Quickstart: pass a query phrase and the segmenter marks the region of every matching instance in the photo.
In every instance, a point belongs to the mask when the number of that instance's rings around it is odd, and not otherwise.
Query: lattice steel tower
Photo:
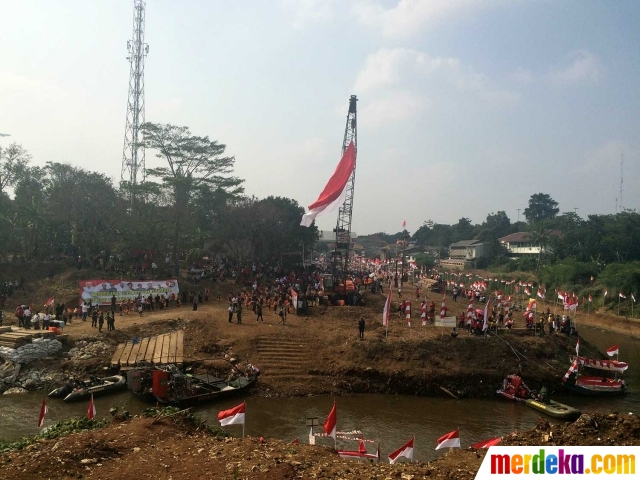
[[[122,181],[128,181],[132,186],[137,184],[139,180],[144,181],[145,175],[145,150],[140,144],[140,127],[145,121],[144,74],[144,63],[150,47],[144,42],[145,22],[145,2],[141,0],[134,0],[133,38],[127,41],[127,48],[130,55],[126,58],[130,63],[130,74],[126,121],[121,177]]]
[[[335,249],[333,253],[333,260],[332,275],[334,279],[334,285],[337,285],[336,280],[340,280],[345,284],[348,271],[349,259],[349,254],[351,239],[351,226],[353,206],[355,175],[356,170],[354,164],[354,169],[347,183],[345,200],[343,204],[339,209],[336,228],[334,230],[336,237]],[[342,149],[342,156],[345,152],[352,140],[353,141],[357,158],[357,99],[356,95],[351,95],[349,102],[349,106]]]

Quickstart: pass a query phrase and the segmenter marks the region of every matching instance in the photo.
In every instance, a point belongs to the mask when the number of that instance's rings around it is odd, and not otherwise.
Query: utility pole
[[[518,208],[516,209],[518,214],[517,220],[518,219],[517,221],[519,222],[519,217],[521,208]]]
[[[623,154],[621,154],[620,171],[621,171],[620,186],[620,210],[622,213],[623,209]]]
[[[578,215],[577,214],[577,210],[580,208],[577,207],[572,208],[574,209],[574,214]]]
[[[141,144],[140,127],[145,121],[144,69],[145,60],[150,47],[144,42],[145,24],[145,2],[141,0],[134,0],[133,38],[127,41],[127,47],[129,54],[127,58],[130,64],[130,74],[126,121],[121,174],[121,181],[128,181],[131,188],[135,187],[141,179],[142,183],[145,178],[145,149]]]

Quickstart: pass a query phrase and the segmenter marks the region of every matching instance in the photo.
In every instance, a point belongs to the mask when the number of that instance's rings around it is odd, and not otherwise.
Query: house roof
[[[524,242],[530,241],[530,232],[516,232],[503,237],[499,238],[499,241],[503,243]],[[562,234],[560,230],[548,230],[547,233],[548,236],[561,237]]]
[[[458,242],[457,242],[450,245],[450,247],[466,247],[475,246],[483,243],[479,240],[463,240]]]

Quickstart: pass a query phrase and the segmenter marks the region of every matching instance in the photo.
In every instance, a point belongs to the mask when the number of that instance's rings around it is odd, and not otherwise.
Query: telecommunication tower
[[[144,42],[145,24],[145,2],[141,0],[134,0],[133,38],[127,41],[127,47],[129,55],[127,59],[130,64],[130,74],[125,133],[121,176],[121,180],[130,182],[132,186],[137,184],[139,180],[144,181],[145,175],[145,149],[140,143],[140,127],[145,121],[144,74],[144,63],[150,47]]]
[[[346,278],[348,270],[349,260],[349,254],[351,239],[351,230],[355,177],[356,170],[354,165],[353,171],[347,183],[345,200],[343,204],[339,209],[338,214],[337,224],[334,230],[336,238],[335,247],[333,254],[332,271],[332,275],[334,279],[334,285],[341,281],[346,285]],[[357,99],[356,95],[351,95],[349,102],[349,106],[342,148],[342,155],[344,155],[345,151],[353,140],[357,160]]]

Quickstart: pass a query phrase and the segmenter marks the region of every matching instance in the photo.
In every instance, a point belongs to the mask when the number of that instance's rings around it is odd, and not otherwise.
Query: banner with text
[[[110,305],[115,294],[117,304],[118,303],[129,300],[134,300],[140,296],[148,297],[150,294],[154,297],[174,294],[177,296],[179,292],[178,284],[177,280],[147,280],[143,281],[121,280],[87,280],[78,282],[80,304],[90,302],[94,305]]]

